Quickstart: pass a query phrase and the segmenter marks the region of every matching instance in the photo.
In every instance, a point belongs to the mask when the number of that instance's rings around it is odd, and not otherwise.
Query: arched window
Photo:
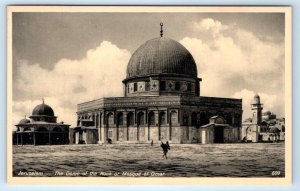
[[[120,111],[117,115],[117,123],[118,127],[119,125],[123,125],[123,113],[121,112]]]
[[[138,125],[144,125],[144,112],[139,112],[137,116],[137,121]]]
[[[208,114],[204,113],[206,112],[201,112],[200,117],[200,126],[205,125],[209,123],[209,118]]]
[[[148,115],[148,124],[151,125],[155,125],[155,115],[153,111],[150,111]]]
[[[184,112],[183,115],[183,125],[188,125],[189,121],[188,123],[189,119],[188,121],[189,116],[188,113]]]
[[[127,115],[127,126],[133,126],[134,124],[134,116],[132,112],[129,112]]]
[[[162,125],[166,124],[166,116],[165,112],[160,112],[159,115],[159,124]]]
[[[201,124],[200,121],[200,113],[196,112],[193,112],[191,118],[192,116],[192,126],[196,126]]]
[[[108,115],[107,113],[107,124],[110,126],[114,124],[114,118],[113,113],[109,113]]]
[[[195,112],[193,112],[191,118],[192,116],[192,126],[196,126],[197,124],[197,113]]]
[[[178,115],[176,111],[171,111],[170,115],[170,119],[172,120],[170,120],[172,125],[175,124],[179,123],[178,122]]]
[[[226,116],[225,117],[226,123],[231,125],[232,123],[232,114],[228,113],[224,115]]]

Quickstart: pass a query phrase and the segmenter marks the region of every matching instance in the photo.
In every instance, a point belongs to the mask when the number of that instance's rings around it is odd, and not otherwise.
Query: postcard
[[[292,168],[292,128],[291,27],[291,6],[237,6],[233,7],[219,6],[210,7],[192,6],[7,6],[7,143],[7,179],[10,184],[161,184],[212,184],[216,185],[291,184]]]

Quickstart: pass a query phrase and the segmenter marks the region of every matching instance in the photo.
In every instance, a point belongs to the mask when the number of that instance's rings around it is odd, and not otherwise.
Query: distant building
[[[224,118],[220,116],[214,116],[210,118],[209,123],[200,127],[201,141],[202,144],[217,143],[231,143],[238,142],[240,141],[239,136],[239,132],[237,128],[232,128],[232,126],[228,124]]]
[[[35,107],[32,112],[32,116],[28,117],[31,119],[23,118],[16,126],[17,130],[13,134],[13,144],[18,145],[46,145],[65,144],[69,144],[69,125],[62,123],[57,123],[57,117],[53,115],[55,114],[52,108],[44,103],[44,100],[43,103]]]
[[[259,95],[255,95],[255,96],[251,105],[253,112],[252,118],[249,118],[243,121],[242,128],[242,141],[247,142],[265,142],[284,141],[285,139],[285,119],[283,118],[276,118],[276,114],[269,112],[271,111],[262,112],[263,108],[263,104],[261,104]]]
[[[276,120],[276,114],[273,113],[269,111],[267,111],[262,114],[262,119],[263,121]]]
[[[208,97],[200,96],[201,89],[200,84],[201,80],[198,76],[196,63],[188,50],[178,42],[166,37],[160,37],[149,40],[139,47],[133,54],[127,66],[127,77],[123,81],[124,93],[124,97],[107,97],[78,104],[77,111],[77,127],[71,130],[71,143],[147,143],[165,141],[172,143],[222,143],[228,140],[236,143],[239,139],[242,120],[242,99]],[[215,117],[222,120],[210,123],[210,119]],[[89,126],[84,125],[85,121],[90,121]]]

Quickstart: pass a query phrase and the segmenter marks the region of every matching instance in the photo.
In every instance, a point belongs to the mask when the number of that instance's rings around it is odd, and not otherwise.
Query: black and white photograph
[[[91,182],[99,184],[110,182],[131,184],[138,183],[208,184],[229,183],[240,180],[239,184],[291,184],[292,113],[291,74],[291,7],[254,7],[146,6],[85,6],[8,6],[8,49],[7,140],[8,144],[7,175],[10,183],[18,183],[42,181],[46,183],[54,180],[58,183]]]

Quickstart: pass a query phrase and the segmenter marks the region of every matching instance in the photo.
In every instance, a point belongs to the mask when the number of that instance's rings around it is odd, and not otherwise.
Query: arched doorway
[[[222,126],[215,126],[214,129],[214,143],[224,143],[224,127]]]
[[[161,126],[162,126],[166,124],[166,113],[163,111],[162,110],[159,114],[159,120],[158,133],[158,137],[160,141],[162,137],[161,130]]]
[[[103,114],[101,111],[100,115],[99,124],[99,137],[100,141],[103,141],[104,143],[103,137],[105,136],[103,134],[105,133],[102,133],[103,123]]]
[[[145,122],[144,117],[144,112],[139,112],[137,115],[137,141],[140,141],[142,139],[143,135],[142,136],[143,132],[141,131],[141,127],[139,126],[144,125],[144,120]]]
[[[107,121],[106,125],[107,123],[106,128],[107,126],[106,131],[106,138],[108,142],[109,138],[111,140],[113,140],[114,136],[113,138],[113,130],[112,128],[114,123],[114,119],[113,112],[112,114],[111,112],[107,114]]]
[[[148,140],[149,142],[151,137],[150,132],[150,128],[155,126],[155,115],[153,111],[150,111],[148,114]]]
[[[21,135],[22,143],[22,144],[27,145],[32,145],[34,144],[33,137],[33,132],[32,132],[30,127],[25,127],[24,130]]]
[[[197,122],[197,113],[196,112],[192,112],[191,119],[191,124],[192,126],[196,126]]]
[[[133,126],[134,126],[134,116],[133,112],[129,112],[127,115],[127,140],[129,140],[130,134],[129,128]]]
[[[50,136],[51,136],[51,144],[66,144],[65,141],[65,131],[64,133],[62,127],[57,127],[53,128],[53,129]]]
[[[172,140],[172,138],[175,134],[175,132],[173,130],[173,126],[178,123],[178,115],[176,111],[171,111],[170,114],[169,130],[169,140]]]
[[[122,139],[124,135],[122,134],[124,134],[123,130],[124,129],[120,130],[120,126],[123,126],[123,113],[121,112],[120,111],[117,115],[117,141],[119,141],[121,137],[121,139]]]
[[[35,136],[35,144],[38,145],[45,145],[50,144],[49,136],[49,132],[47,128],[45,127],[39,127],[36,129]]]

